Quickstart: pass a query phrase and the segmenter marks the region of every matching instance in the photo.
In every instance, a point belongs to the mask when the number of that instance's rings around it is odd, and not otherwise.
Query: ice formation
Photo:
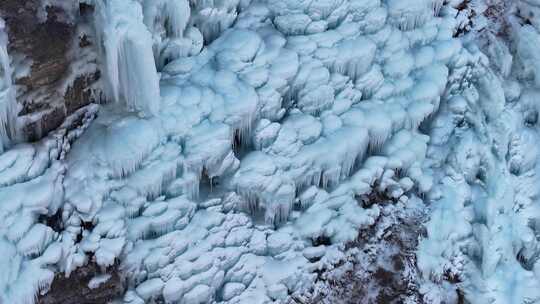
[[[423,0],[259,0],[198,1],[176,0],[86,0],[95,7],[94,20],[105,93],[112,102],[83,108],[40,142],[16,144],[0,155],[0,244],[4,257],[0,262],[0,303],[33,303],[37,294],[47,292],[56,272],[68,275],[93,262],[104,270],[87,285],[94,289],[109,279],[106,268],[114,266],[127,275],[123,303],[284,303],[319,293],[321,272],[351,265],[347,260],[357,256],[358,269],[371,269],[365,259],[384,262],[386,258],[349,250],[374,226],[378,232],[374,239],[390,243],[384,231],[388,215],[425,217],[426,236],[421,235],[413,263],[406,268],[417,274],[418,299],[428,303],[455,303],[460,295],[472,303],[534,303],[540,301],[537,188],[538,97],[540,62],[535,48],[540,40],[538,19],[533,17],[540,8],[536,1],[518,1],[497,11],[492,1],[470,8],[457,1]],[[4,70],[0,103],[0,137],[7,138],[13,100],[5,35],[0,35],[0,59]],[[504,18],[506,39],[478,28],[479,24],[499,24],[493,18]],[[459,20],[477,15],[474,29]],[[363,301],[374,301],[371,294]]]
[[[96,32],[98,33],[98,40],[102,49],[103,67],[105,71],[105,85],[108,96],[117,102],[123,102],[129,110],[138,111],[145,115],[156,115],[160,110],[159,79],[153,57],[151,34],[143,22],[142,8],[138,2],[120,0],[106,1],[96,0],[95,5]]]
[[[5,29],[5,21],[0,17],[0,154],[8,146],[15,135],[15,115],[16,109],[15,90],[12,79],[12,71],[10,59],[7,49],[8,39]]]
[[[479,7],[477,24],[485,25],[484,32],[479,35],[478,46],[470,45],[477,55],[476,65],[468,76],[463,77],[466,89],[458,95],[450,91],[448,101],[433,123],[431,150],[428,154],[439,180],[431,195],[432,205],[431,217],[427,225],[428,237],[420,243],[418,254],[419,266],[428,282],[425,286],[427,299],[437,302],[454,287],[439,283],[445,279],[459,281],[465,297],[474,303],[537,303],[540,299],[538,292],[537,206],[537,148],[535,143],[538,133],[536,118],[538,114],[534,100],[537,88],[535,55],[530,49],[540,36],[535,28],[523,23],[531,17],[524,8],[537,9],[539,5],[528,1],[486,1],[485,6]],[[449,8],[454,14],[457,9]],[[472,31],[481,29],[467,28]]]

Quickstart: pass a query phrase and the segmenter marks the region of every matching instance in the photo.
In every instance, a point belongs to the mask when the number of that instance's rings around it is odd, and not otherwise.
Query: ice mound
[[[1,227],[1,244],[4,256],[0,263],[5,271],[0,278],[1,300],[16,303],[33,303],[37,292],[47,291],[55,275],[54,269],[62,262],[63,254],[60,232],[48,225],[44,219],[63,214],[61,210],[64,203],[64,187],[63,183],[66,170],[66,166],[63,160],[73,141],[80,136],[97,111],[97,106],[90,106],[80,110],[67,119],[62,126],[40,142],[35,144],[22,144],[16,145],[6,152],[0,155],[0,171],[2,187],[0,189],[0,214],[3,220]]]

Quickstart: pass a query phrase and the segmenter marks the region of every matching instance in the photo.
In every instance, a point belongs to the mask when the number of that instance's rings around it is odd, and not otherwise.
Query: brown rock
[[[92,74],[85,74],[78,77],[74,80],[71,86],[69,86],[64,97],[66,106],[67,113],[72,113],[83,106],[88,105],[90,101],[94,101],[93,91],[91,87],[95,82],[99,80],[101,72],[97,71]]]
[[[67,278],[62,274],[57,274],[48,293],[38,298],[37,304],[104,304],[109,302],[122,296],[124,292],[124,288],[116,267],[112,267],[108,272],[111,276],[108,280],[94,289],[89,289],[88,284],[93,277],[101,274],[97,265],[92,263],[86,266],[78,268]]]
[[[32,60],[31,72],[29,76],[17,80],[17,84],[24,85],[30,90],[45,85],[49,85],[60,79],[64,74],[69,66],[69,62],[66,55],[72,42],[76,27],[72,24],[61,23],[56,17],[61,12],[59,8],[48,8],[48,19],[42,24],[37,16],[37,11],[40,6],[39,0],[3,0],[1,8],[2,15],[5,20],[8,27],[9,45],[7,50],[11,53],[23,54]]]

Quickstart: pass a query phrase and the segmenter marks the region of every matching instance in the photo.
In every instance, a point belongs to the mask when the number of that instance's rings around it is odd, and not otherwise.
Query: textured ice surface
[[[426,297],[433,302],[439,302],[454,288],[439,283],[446,279],[459,282],[466,299],[474,303],[537,303],[540,299],[538,291],[538,199],[537,174],[538,108],[534,100],[538,90],[536,53],[531,50],[540,36],[537,30],[531,24],[538,20],[529,11],[537,9],[540,3],[533,1],[485,1],[474,13],[478,15],[477,28],[464,28],[476,36],[478,47],[469,45],[478,55],[477,68],[465,77],[466,89],[459,94],[452,94],[433,122],[431,134],[432,144],[427,154],[438,180],[431,195],[432,208],[430,221],[426,225],[428,237],[419,244],[418,264],[428,281],[425,285]],[[479,35],[476,30],[484,30]]]
[[[285,302],[311,291],[321,271],[341,267],[350,252],[344,249],[395,207],[381,208],[378,203],[394,202],[398,208],[426,203],[427,234],[417,249],[417,262],[422,279],[421,295],[428,304],[456,300],[456,286],[446,281],[459,280],[466,298],[483,303],[522,303],[527,296],[535,300],[538,281],[536,162],[538,61],[533,42],[540,39],[533,23],[523,26],[514,19],[516,66],[501,59],[511,57],[504,41],[486,48],[468,39],[454,38],[460,28],[458,4],[429,0],[398,1],[286,0],[245,1],[95,0],[95,21],[105,90],[112,104],[88,107],[70,118],[62,127],[38,143],[16,145],[0,155],[0,246],[6,258],[0,261],[0,299],[8,303],[32,303],[37,292],[46,292],[56,272],[68,274],[93,261],[104,269],[116,264],[126,276],[124,303],[256,303]],[[105,273],[88,282],[92,289],[108,279]],[[521,1],[519,5],[535,8],[537,4]],[[0,59],[5,60],[0,35]]]
[[[45,217],[54,217],[57,213],[62,214],[62,206],[64,202],[64,187],[63,183],[66,166],[63,160],[72,143],[82,132],[97,110],[95,105],[80,110],[74,114],[58,129],[38,143],[32,144],[19,144],[0,155],[0,215],[2,219],[1,230],[2,257],[0,264],[4,270],[0,278],[2,301],[17,303],[32,303],[38,291],[46,291],[54,277],[54,269],[61,263],[66,251],[62,248],[60,232],[53,230],[60,228],[46,225]],[[76,124],[80,127],[71,127]]]

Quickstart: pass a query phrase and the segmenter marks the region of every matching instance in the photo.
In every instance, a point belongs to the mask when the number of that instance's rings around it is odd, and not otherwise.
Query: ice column
[[[141,6],[138,2],[131,0],[101,0],[96,3],[95,23],[98,37],[101,42],[101,53],[105,79],[106,80],[105,89],[108,97],[125,104],[130,111],[136,111],[146,116],[156,115],[159,111],[160,103],[159,79],[154,60],[152,47],[153,43],[151,34],[143,22],[143,15]]]

